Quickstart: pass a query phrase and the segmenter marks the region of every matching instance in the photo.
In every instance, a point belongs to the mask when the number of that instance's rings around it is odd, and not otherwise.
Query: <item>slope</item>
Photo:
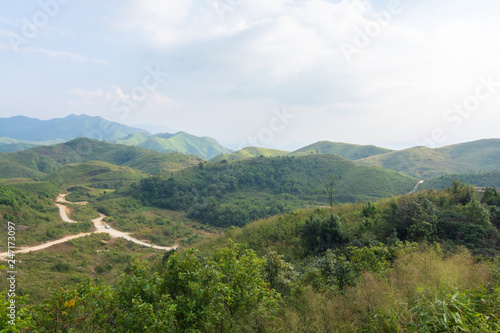
[[[150,135],[142,133],[133,134],[121,139],[112,141],[111,142],[128,145],[133,145],[161,152],[178,152],[192,155],[207,159],[212,158],[222,153],[230,153],[232,151],[222,146],[214,139],[207,137],[199,137],[183,132],[179,132],[175,134],[166,133],[162,134]]]
[[[195,157],[179,154],[164,154],[138,147],[113,144],[96,140],[84,138],[78,138],[65,143],[49,146],[36,147],[25,151],[0,154],[0,178],[31,177],[39,177],[52,172],[68,164],[81,163],[94,160],[106,162],[117,165],[125,166],[151,173],[170,172],[192,165],[198,164],[204,160]]]
[[[80,137],[87,137],[108,140],[121,138],[133,133],[146,132],[142,130],[106,120],[100,117],[93,117],[86,115],[78,115],[72,114],[64,118],[58,118],[47,120],[42,120],[21,116],[17,116],[9,118],[0,118],[0,132],[2,136],[20,140],[37,141],[54,140],[59,139],[64,140],[68,140]]]
[[[210,162],[220,162],[224,160],[229,161],[236,161],[254,157],[261,157],[259,156],[268,157],[286,156],[289,152],[280,150],[263,148],[259,147],[247,147],[240,150],[234,152],[230,154],[225,153],[218,155],[210,160]]]
[[[51,182],[67,186],[77,185],[103,189],[115,189],[119,187],[133,183],[147,177],[143,172],[126,167],[118,166],[109,163],[98,161],[91,161],[82,163],[65,165],[65,166],[49,174],[45,179]]]
[[[359,160],[356,162],[362,165],[377,166],[398,171],[411,176],[419,178],[426,179],[447,174],[457,174],[496,170],[500,164],[500,139],[486,139],[477,141],[458,144],[440,148],[432,149],[424,147],[416,147],[400,151],[396,151]]]
[[[174,174],[169,178],[153,177],[142,180],[132,194],[146,204],[176,210],[188,210],[191,217],[216,226],[243,225],[251,220],[309,205],[326,205],[330,201],[326,187],[331,181],[331,177],[335,176],[334,186],[335,193],[332,199],[336,202],[352,202],[390,196],[409,192],[418,180],[391,170],[361,166],[335,155],[313,155],[299,157],[253,158],[229,163],[225,162],[207,164],[194,168],[188,168]]]
[[[19,151],[31,148],[42,145],[48,145],[55,144],[63,142],[63,140],[59,140],[37,141],[31,141],[19,140],[10,138],[2,137],[0,140],[0,153],[5,152],[12,152]]]
[[[368,157],[391,152],[390,149],[383,148],[372,145],[360,145],[326,141],[322,141],[309,145],[294,151],[288,155],[295,156],[301,156],[307,154],[332,154],[340,156],[350,160],[356,160]]]

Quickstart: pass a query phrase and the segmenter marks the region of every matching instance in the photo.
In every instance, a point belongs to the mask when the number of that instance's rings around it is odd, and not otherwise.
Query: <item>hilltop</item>
[[[291,152],[289,155],[294,156],[300,156],[306,154],[332,154],[340,156],[350,160],[357,160],[368,157],[387,153],[392,151],[389,149],[383,148],[372,145],[360,145],[326,141],[320,141]]]
[[[100,161],[131,168],[154,174],[162,172],[171,172],[192,165],[196,165],[204,160],[193,156],[176,153],[166,154],[156,152],[148,149],[132,146],[118,145],[87,138],[78,138],[65,143],[49,146],[42,146],[18,152],[4,153],[0,154],[0,178],[11,178],[22,177],[27,178],[42,177],[68,164],[81,163],[91,161]]]
[[[121,138],[133,133],[146,132],[140,129],[131,127],[114,122],[109,121],[97,116],[79,115],[72,114],[66,117],[44,120],[22,116],[17,116],[9,118],[0,118],[0,132],[2,136],[14,139],[32,141],[61,140],[65,141],[81,137],[85,137],[103,140],[116,139]]]
[[[110,141],[114,143],[137,146],[161,152],[179,152],[200,157],[207,160],[216,156],[222,153],[226,154],[233,152],[230,150],[220,145],[215,139],[207,137],[199,137],[184,132],[180,132],[173,134],[168,133],[152,135],[141,133],[132,134],[124,138]]]
[[[418,180],[394,171],[375,167],[359,166],[350,161],[336,155],[308,155],[299,157],[250,158],[240,161],[203,164],[182,170],[167,177],[153,177],[142,180],[132,194],[146,205],[150,205],[168,209],[188,211],[190,216],[201,221],[218,226],[242,225],[254,219],[280,213],[308,205],[326,205],[330,202],[327,188],[330,183],[335,189],[332,198],[334,202],[354,202],[358,200],[368,200],[411,192]]]
[[[395,151],[362,159],[356,162],[362,165],[375,166],[390,169],[415,177],[422,179],[426,179],[447,174],[457,174],[492,171],[497,169],[500,164],[500,139],[486,139],[433,149],[425,147],[415,147],[399,151]]]
[[[210,162],[220,162],[224,160],[229,161],[237,161],[246,159],[254,157],[271,157],[284,156],[290,153],[287,151],[257,147],[247,147],[242,149],[235,152],[229,154],[225,153],[218,155],[211,159],[210,158]]]

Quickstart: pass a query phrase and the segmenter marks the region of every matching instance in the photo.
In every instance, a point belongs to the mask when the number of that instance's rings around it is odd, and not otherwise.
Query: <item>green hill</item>
[[[340,156],[350,160],[356,160],[390,152],[392,150],[371,145],[360,145],[343,143],[326,141],[321,141],[316,143],[315,143],[299,149],[290,153],[291,156],[300,156],[308,154],[332,154]]]
[[[196,157],[176,153],[172,154],[159,153],[154,151],[138,147],[113,144],[96,140],[84,138],[78,138],[65,143],[49,146],[42,146],[18,152],[0,153],[0,178],[15,178],[22,177],[27,178],[42,177],[68,164],[81,163],[95,160],[136,169],[150,173],[171,172],[189,166],[198,164],[204,160]]]
[[[5,152],[11,152],[20,151],[42,145],[48,145],[55,144],[63,142],[63,140],[59,140],[35,141],[30,141],[20,140],[4,137],[0,138],[0,153]]]
[[[153,177],[142,180],[132,194],[146,204],[174,210],[188,210],[190,217],[218,226],[242,225],[252,220],[309,205],[325,205],[330,204],[326,186],[331,183],[331,177],[335,175],[333,201],[338,202],[354,202],[358,200],[368,200],[406,193],[412,190],[418,180],[393,171],[370,167],[359,166],[341,157],[333,155],[313,155],[300,157],[253,158],[229,163],[225,162],[207,164],[182,170],[167,178]]]
[[[117,166],[109,163],[98,161],[91,161],[82,163],[65,165],[65,166],[49,174],[45,179],[46,180],[57,184],[61,184],[66,186],[77,185],[103,189],[113,189],[136,182],[148,176],[141,171],[140,171],[125,167]]]
[[[208,160],[222,153],[230,153],[232,151],[222,146],[214,139],[207,137],[199,137],[183,132],[179,132],[175,134],[162,134],[150,135],[143,133],[138,133],[132,134],[124,138],[117,140],[113,140],[114,143],[137,146],[161,152],[178,152],[197,156]]]
[[[488,187],[500,189],[500,170],[497,170],[489,172],[478,173],[460,174],[449,174],[436,177],[430,179],[425,181],[421,186],[422,188],[426,188],[443,189],[449,186],[453,181],[457,180],[464,183],[477,187]]]
[[[240,150],[234,152],[230,154],[225,153],[218,155],[210,160],[210,162],[220,162],[224,160],[229,161],[236,161],[254,157],[261,157],[259,156],[268,157],[286,156],[289,152],[287,151],[257,147],[247,147]]]
[[[398,171],[405,174],[422,179],[426,179],[447,174],[457,174],[481,172],[496,170],[500,164],[500,139],[489,139],[453,145],[445,147],[433,149],[422,147],[416,147],[404,150],[391,152],[385,154],[369,157],[356,162],[362,165],[377,166]]]

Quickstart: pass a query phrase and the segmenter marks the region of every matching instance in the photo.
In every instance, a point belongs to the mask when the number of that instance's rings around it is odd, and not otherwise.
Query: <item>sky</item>
[[[395,149],[424,145],[432,148],[479,139],[500,137],[500,28],[498,0],[387,0],[103,0],[24,0],[2,2],[0,15],[0,118],[21,115],[42,119],[60,118],[72,114],[87,114],[133,126],[141,125],[152,131],[165,132],[183,131],[199,136],[210,136],[231,149],[255,146],[292,150],[321,140],[374,145]]]

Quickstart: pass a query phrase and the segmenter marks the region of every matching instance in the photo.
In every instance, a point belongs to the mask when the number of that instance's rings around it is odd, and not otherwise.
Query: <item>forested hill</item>
[[[178,170],[191,165],[195,165],[203,161],[198,157],[176,153],[160,153],[147,149],[137,147],[113,144],[97,140],[84,138],[78,138],[65,143],[49,146],[42,146],[18,152],[0,153],[0,178],[13,178],[20,177],[31,178],[35,177],[40,178],[68,164],[81,163],[89,161],[100,161],[144,171],[153,174]]]
[[[399,151],[392,152],[358,160],[357,163],[365,165],[377,166],[398,171],[408,175],[422,179],[426,179],[447,174],[458,174],[484,172],[496,170],[500,165],[500,139],[486,139],[433,149],[425,147],[416,147]]]
[[[213,225],[227,227],[233,225],[242,225],[248,222],[262,217],[281,213],[309,205],[329,205],[328,185],[334,186],[333,202],[354,202],[358,200],[368,200],[400,194],[407,193],[415,186],[417,179],[389,170],[373,167],[358,166],[352,162],[334,155],[311,155],[301,157],[254,158],[230,163],[224,162],[204,164],[179,171],[169,178],[153,177],[142,180],[132,193],[145,204],[175,210],[187,210],[190,216]]]

